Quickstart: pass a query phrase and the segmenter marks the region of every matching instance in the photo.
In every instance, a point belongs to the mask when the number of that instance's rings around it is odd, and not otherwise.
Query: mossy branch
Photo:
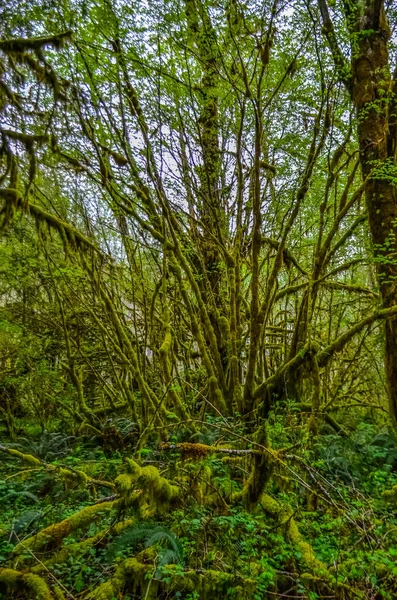
[[[118,498],[114,500],[88,506],[71,516],[58,523],[49,526],[32,536],[19,543],[14,549],[14,555],[20,555],[27,549],[36,551],[45,549],[48,550],[56,548],[62,544],[63,540],[73,532],[83,528],[87,529],[90,524],[102,518],[106,514],[121,504],[121,499]]]
[[[317,358],[319,366],[325,366],[337,351],[338,353],[352,338],[363,330],[367,326],[378,320],[385,320],[393,317],[397,315],[397,305],[390,308],[382,309],[363,319],[357,323],[341,335],[329,345],[320,352],[318,353]]]
[[[64,47],[66,43],[72,40],[73,34],[73,30],[67,30],[67,31],[54,35],[35,38],[17,38],[6,40],[0,40],[0,50],[6,53],[21,53],[30,50],[36,51],[49,46],[58,49]]]
[[[113,483],[108,481],[98,480],[91,477],[82,471],[73,469],[63,466],[50,464],[45,462],[30,454],[26,454],[12,448],[2,445],[0,445],[0,451],[2,451],[21,460],[31,466],[42,468],[48,472],[57,474],[64,480],[78,482],[84,486],[89,485],[104,487],[114,490],[115,488]]]
[[[352,84],[350,72],[347,62],[339,46],[333,24],[329,12],[327,0],[318,0],[321,15],[323,23],[323,32],[328,42],[334,61],[336,70],[341,81],[346,87],[349,92],[351,92]]]
[[[269,454],[257,449],[245,449],[223,448],[197,443],[192,443],[184,442],[176,444],[166,443],[161,444],[161,448],[165,450],[178,450],[183,454],[193,458],[203,458],[211,454],[216,453],[241,456],[245,455],[262,454]]]

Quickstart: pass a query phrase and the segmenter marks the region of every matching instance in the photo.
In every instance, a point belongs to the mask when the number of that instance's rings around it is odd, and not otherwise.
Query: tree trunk
[[[390,30],[382,6],[378,16],[376,4],[367,0],[367,6],[363,18],[357,18],[354,38],[359,42],[357,50],[352,46],[352,98],[357,112],[357,129],[363,178],[368,178],[366,189],[366,200],[370,227],[383,307],[389,308],[397,304],[397,242],[395,233],[397,221],[397,189],[393,180],[396,173],[395,146],[396,139],[395,122],[395,83],[390,77],[388,49]],[[397,425],[397,318],[385,321],[386,345],[385,363],[390,405],[390,415]]]
[[[396,151],[396,79],[391,77],[388,48],[391,33],[385,12],[383,0],[366,0],[361,5],[355,2],[345,3],[344,7],[346,19],[350,30],[351,50],[351,74],[349,75],[347,66],[338,45],[326,0],[318,0],[324,26],[323,31],[328,40],[339,76],[350,92],[356,111],[357,132],[363,178],[367,180],[365,192],[369,223],[383,308],[387,309],[397,305],[397,242],[395,233],[397,224]],[[393,318],[385,321],[386,348],[385,363],[391,418],[397,425],[397,319]]]

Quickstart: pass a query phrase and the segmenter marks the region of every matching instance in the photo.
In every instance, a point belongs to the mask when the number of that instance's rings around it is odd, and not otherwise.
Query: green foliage
[[[388,56],[396,49],[387,21],[397,17],[393,3],[349,2],[291,3],[183,0],[25,2],[5,1],[0,28],[0,596],[12,600],[82,598],[101,600],[214,600],[259,600],[278,597],[394,600],[396,594],[397,421],[396,97]]]
[[[51,432],[44,430],[40,435],[38,439],[24,438],[26,437],[19,438],[19,444],[12,444],[10,447],[16,448],[27,454],[31,454],[45,461],[51,461],[63,458],[70,452],[70,442],[75,440],[75,436],[70,436],[61,432]]]
[[[397,440],[394,430],[377,430],[370,424],[363,423],[347,438],[335,435],[327,435],[322,438],[319,450],[319,459],[324,470],[340,481],[346,483],[353,482],[371,494],[377,493],[384,486],[392,486],[397,477],[395,470],[397,466]]]
[[[176,564],[183,565],[183,547],[181,542],[177,536],[165,526],[160,524],[153,524],[145,522],[141,522],[136,524],[125,531],[109,546],[108,554],[108,558],[112,559],[119,554],[128,555],[128,546],[134,547],[139,541],[143,541],[145,549],[157,545],[161,545],[157,558],[157,563],[156,577],[161,577],[163,567],[170,564]]]

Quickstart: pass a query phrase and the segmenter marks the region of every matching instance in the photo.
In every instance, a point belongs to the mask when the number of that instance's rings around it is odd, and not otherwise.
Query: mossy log
[[[104,546],[113,535],[119,535],[126,529],[135,523],[135,519],[127,519],[117,523],[113,526],[101,530],[94,535],[81,541],[71,544],[66,545],[62,547],[47,560],[32,567],[31,571],[34,573],[39,574],[47,571],[50,566],[55,564],[58,565],[67,562],[70,557],[82,556],[90,551],[90,549],[99,546]]]
[[[17,544],[14,550],[14,555],[19,555],[23,553],[27,550],[33,551],[54,549],[60,546],[65,538],[75,531],[83,528],[87,529],[90,524],[98,520],[115,508],[120,505],[121,501],[119,498],[108,502],[103,502],[86,507],[69,517],[58,523],[50,525],[36,534]]]
[[[117,597],[127,589],[132,591],[136,596],[150,600],[154,600],[160,597],[160,594],[178,591],[184,593],[198,592],[200,600],[212,600],[216,597],[224,598],[233,587],[236,600],[253,600],[257,587],[257,583],[254,579],[244,578],[238,575],[210,569],[206,570],[186,570],[182,571],[172,564],[167,566],[167,581],[155,578],[155,561],[153,557],[150,561],[148,551],[144,551],[136,557],[127,559],[121,563],[110,580],[102,584],[88,596],[86,600],[111,600]],[[150,562],[142,561],[149,558]]]
[[[210,454],[217,453],[240,456],[256,454],[262,454],[265,452],[258,449],[243,449],[225,448],[196,443],[183,442],[177,444],[165,443],[161,444],[161,449],[166,450],[178,450],[183,454],[193,458],[203,458]]]
[[[22,590],[29,594],[29,599],[34,600],[53,600],[54,598],[45,580],[38,575],[30,573],[23,573],[13,569],[7,568],[2,568],[0,571],[0,592],[3,587],[8,592],[18,591]]]

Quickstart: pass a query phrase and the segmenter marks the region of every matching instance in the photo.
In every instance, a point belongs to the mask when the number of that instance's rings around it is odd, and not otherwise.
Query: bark
[[[351,96],[356,112],[357,131],[363,179],[367,179],[365,192],[369,223],[382,301],[382,309],[389,309],[397,305],[397,262],[395,256],[397,249],[397,242],[395,233],[397,220],[397,190],[393,181],[396,170],[396,81],[391,77],[388,48],[390,32],[383,1],[375,2],[367,0],[361,5],[345,4],[345,14],[350,31],[351,47],[351,76],[346,78],[346,65],[342,65],[336,46],[336,40],[325,0],[319,0],[325,33],[334,56],[339,58],[335,62],[340,79],[344,82]],[[385,321],[386,352],[385,365],[388,388],[391,419],[397,425],[397,318]]]
[[[392,108],[394,104],[394,98],[390,96],[389,89],[396,85],[390,79],[389,71],[388,42],[390,31],[382,8],[381,17],[378,28],[376,23],[377,11],[373,7],[372,14],[368,14],[366,22],[357,24],[357,30],[360,28],[372,31],[359,38],[358,51],[352,62],[353,81],[352,96],[357,113],[357,128],[361,157],[362,171],[365,178],[371,176],[366,187],[366,196],[369,224],[373,242],[383,308],[387,309],[397,305],[397,292],[396,288],[397,264],[392,254],[397,250],[395,231],[397,215],[397,191],[389,176],[373,173],[374,166],[377,171],[395,167],[395,133],[394,126],[390,128],[390,120],[394,116],[388,112],[387,98]],[[390,415],[397,425],[397,319],[391,319],[386,322],[386,348],[385,363],[390,405]]]
[[[220,231],[223,227],[225,217],[219,194],[220,157],[219,138],[218,93],[217,89],[219,77],[218,70],[219,55],[216,39],[216,32],[213,27],[209,13],[201,0],[185,0],[188,31],[198,54],[202,70],[202,77],[199,85],[201,102],[201,109],[197,124],[200,144],[202,153],[202,163],[199,174],[201,186],[199,198],[199,213],[204,229],[199,240],[205,268],[205,274],[209,282],[211,291],[217,303],[220,289],[220,272],[221,254],[213,239],[218,239]]]

